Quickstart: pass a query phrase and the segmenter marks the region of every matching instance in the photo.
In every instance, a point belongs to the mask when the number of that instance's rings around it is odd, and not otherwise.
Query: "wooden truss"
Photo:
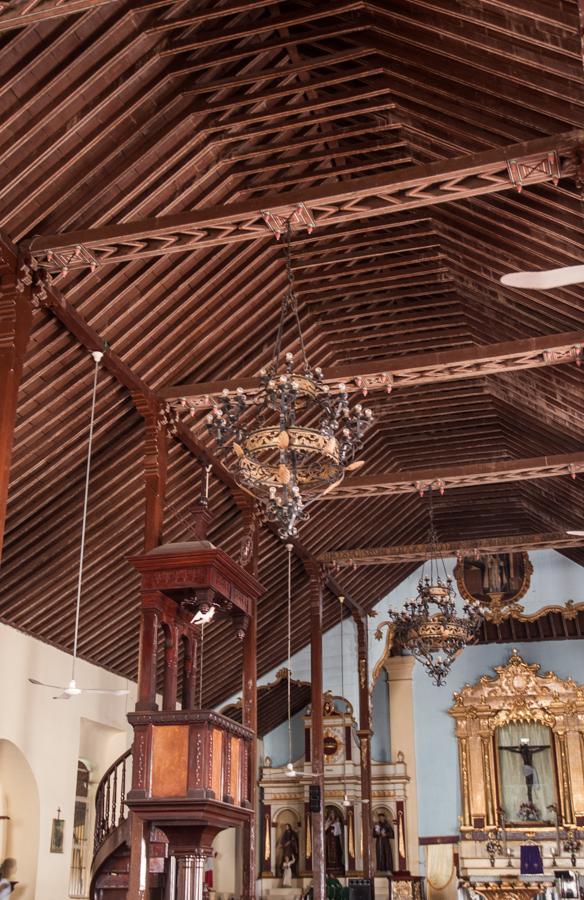
[[[384,565],[416,561],[425,561],[437,548],[442,556],[470,556],[477,554],[505,553],[528,550],[536,550],[552,548],[557,550],[584,546],[584,537],[571,536],[564,532],[548,533],[489,538],[480,538],[461,541],[441,543],[432,546],[428,543],[333,551],[321,554],[318,558],[320,562],[337,566],[359,566]]]
[[[574,477],[579,473],[584,472],[584,453],[574,453],[539,457],[540,458],[506,460],[501,462],[463,465],[430,470],[423,469],[349,478],[345,479],[335,490],[324,496],[322,500],[334,500],[409,493],[423,493],[429,489],[442,491],[446,489],[493,483],[529,480],[567,475]]]
[[[90,268],[131,260],[268,237],[273,233],[268,224],[270,217],[289,215],[301,205],[306,207],[318,228],[384,214],[434,205],[514,188],[521,190],[524,185],[558,180],[575,172],[574,149],[584,137],[578,130],[555,135],[489,151],[371,176],[306,189],[274,194],[259,200],[202,208],[175,215],[80,231],[35,237],[27,246],[34,265],[53,273],[65,273],[73,269]]]
[[[473,347],[460,350],[428,353],[392,358],[371,363],[365,362],[333,367],[325,373],[325,382],[334,385],[342,381],[350,392],[360,392],[366,395],[370,391],[383,391],[389,394],[393,388],[406,387],[471,378],[580,360],[584,343],[584,331],[579,331]],[[215,396],[226,390],[233,394],[240,386],[251,399],[260,389],[259,378],[242,378],[221,382],[193,383],[160,389],[159,396],[166,401],[178,400],[191,409],[202,409],[213,405]]]

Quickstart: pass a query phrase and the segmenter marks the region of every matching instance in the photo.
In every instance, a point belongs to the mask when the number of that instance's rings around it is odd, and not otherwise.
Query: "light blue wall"
[[[436,688],[417,662],[414,671],[414,704],[419,831],[420,836],[453,835],[458,831],[458,818],[460,806],[457,749],[454,731],[454,721],[447,711],[452,706],[452,695],[467,683],[473,683],[483,674],[495,675],[491,667],[506,663],[513,648],[517,649],[527,663],[540,663],[542,672],[553,671],[563,678],[572,677],[580,683],[584,683],[584,646],[581,641],[552,641],[542,642],[482,645],[465,649],[455,662],[445,686]]]
[[[389,705],[387,672],[383,669],[378,678],[372,692],[372,720],[374,734],[371,740],[371,752],[372,760],[376,762],[391,762],[391,754],[389,712]]]
[[[287,721],[265,735],[263,747],[264,756],[269,756],[274,767],[286,765],[288,761],[288,725]],[[292,730],[292,762],[303,758],[305,746],[304,740],[304,719],[305,709],[291,718]]]

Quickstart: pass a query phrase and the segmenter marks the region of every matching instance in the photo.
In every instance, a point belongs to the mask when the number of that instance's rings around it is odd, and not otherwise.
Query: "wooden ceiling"
[[[86,347],[109,345],[100,382],[79,652],[87,659],[133,678],[137,667],[137,583],[126,557],[140,551],[144,536],[143,423],[127,388],[137,384],[157,393],[177,385],[250,378],[269,360],[285,277],[282,250],[260,213],[304,201],[316,220],[316,230],[295,236],[293,254],[309,357],[326,370],[351,365],[356,373],[390,358],[452,354],[471,358],[478,346],[568,333],[584,335],[584,285],[539,294],[502,287],[497,280],[505,271],[582,263],[583,208],[578,186],[578,129],[584,128],[584,76],[578,0],[369,0],[315,4],[304,0],[17,0],[0,3],[0,228],[7,239],[31,251],[41,268],[57,277],[35,315],[19,398],[12,464],[0,603],[1,620],[70,651],[92,370]],[[366,441],[364,475],[494,464],[583,452],[582,373],[572,362],[491,373],[482,368],[369,395],[376,422]],[[572,479],[566,471],[556,477],[476,483],[446,493],[436,501],[437,528],[443,541],[555,532],[584,524],[582,475]],[[420,543],[427,532],[427,506],[414,491],[395,495],[351,496],[317,504],[299,539],[312,556],[335,549]],[[171,441],[164,539],[183,539],[201,476],[196,454],[217,452],[206,436],[200,412]],[[269,530],[262,530],[259,576],[268,591],[259,606],[259,672],[264,673],[285,660],[285,549]],[[232,635],[217,625],[207,636],[205,703],[217,704],[239,690],[240,651],[227,644]],[[415,567],[415,562],[345,569],[336,577],[347,596],[369,609]],[[240,544],[240,514],[230,492],[228,473],[216,466],[211,488],[212,539],[233,554]],[[527,153],[523,143],[561,167],[559,184],[542,175],[518,192],[510,184],[506,163]],[[294,565],[294,651],[309,641],[307,583],[299,552]],[[338,619],[338,604],[327,590],[324,612],[325,628]],[[63,249],[77,244],[83,251],[63,272]],[[285,332],[286,350],[299,351],[291,330]]]

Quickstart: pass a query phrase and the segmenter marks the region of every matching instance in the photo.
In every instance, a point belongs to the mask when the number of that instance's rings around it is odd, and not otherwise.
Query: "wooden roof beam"
[[[296,189],[251,200],[212,207],[203,207],[179,214],[97,228],[36,237],[27,244],[36,264],[53,272],[173,253],[207,246],[272,236],[262,214],[266,210],[287,215],[301,203],[310,210],[317,227],[325,226],[507,190],[516,186],[517,167],[522,168],[524,184],[542,183],[572,174],[574,169],[573,151],[584,135],[580,130],[551,136],[453,159],[446,160],[300,190]],[[330,99],[319,103],[324,106],[334,101]],[[229,122],[220,127],[229,128]]]
[[[484,484],[538,479],[561,476],[573,476],[584,471],[584,452],[581,453],[560,454],[528,459],[515,459],[486,463],[446,467],[442,469],[420,469],[377,475],[367,475],[345,479],[336,489],[325,496],[324,501],[420,492],[432,487],[434,489],[458,488]]]
[[[430,352],[372,362],[366,361],[330,368],[325,374],[325,381],[330,384],[345,383],[349,392],[387,391],[395,388],[470,378],[574,361],[580,358],[584,341],[584,330],[487,345],[472,346],[461,350]],[[213,398],[225,388],[234,393],[239,386],[251,397],[260,390],[260,378],[240,378],[222,381],[178,385],[160,389],[159,396],[165,400],[187,400],[189,406],[199,408],[209,407],[214,403]]]
[[[383,547],[346,549],[319,554],[318,558],[320,562],[340,566],[357,566],[388,565],[405,562],[427,560],[432,552],[438,551],[445,557],[460,554],[468,556],[478,553],[480,554],[545,549],[563,549],[584,546],[584,537],[569,536],[564,532],[547,533],[512,536],[479,538],[461,541],[444,542],[433,545],[427,543]]]

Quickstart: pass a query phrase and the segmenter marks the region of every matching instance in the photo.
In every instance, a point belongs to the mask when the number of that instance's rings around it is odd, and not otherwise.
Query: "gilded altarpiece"
[[[551,671],[541,675],[539,664],[527,664],[514,649],[506,665],[495,668],[496,677],[482,676],[475,685],[467,685],[454,696],[454,706],[449,710],[456,723],[461,786],[460,832],[484,832],[501,825],[501,809],[510,828],[549,829],[556,816],[550,800],[558,807],[559,818],[564,827],[584,826],[584,687],[569,679],[563,680]],[[524,791],[525,796],[513,797],[506,764],[513,759],[516,774],[513,791]]]

